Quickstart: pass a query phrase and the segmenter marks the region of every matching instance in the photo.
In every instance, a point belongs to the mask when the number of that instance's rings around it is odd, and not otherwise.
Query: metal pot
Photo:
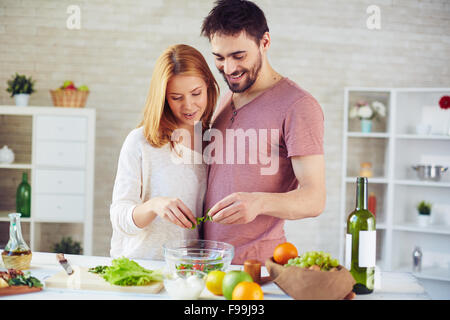
[[[441,175],[444,172],[449,168],[437,165],[418,165],[416,166],[412,166],[413,169],[417,171],[417,174],[420,180],[435,181],[440,181]]]

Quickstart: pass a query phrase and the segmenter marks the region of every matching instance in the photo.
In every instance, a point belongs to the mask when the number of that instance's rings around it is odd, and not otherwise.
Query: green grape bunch
[[[296,266],[300,267],[314,270],[329,271],[334,271],[339,265],[338,259],[332,258],[329,253],[325,253],[321,251],[310,251],[306,252],[299,256],[291,259],[284,265],[285,267],[290,266]]]

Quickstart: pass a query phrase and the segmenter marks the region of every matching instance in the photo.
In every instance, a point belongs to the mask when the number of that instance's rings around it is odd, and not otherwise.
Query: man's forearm
[[[284,193],[259,193],[260,210],[260,214],[263,214],[280,218],[282,219],[291,220],[301,219],[311,217],[315,217],[321,214],[325,208],[326,196],[326,192],[320,188],[306,187],[301,188]]]

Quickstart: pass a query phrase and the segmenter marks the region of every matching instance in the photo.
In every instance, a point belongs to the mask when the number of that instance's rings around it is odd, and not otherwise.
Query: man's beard
[[[247,76],[245,82],[243,83],[230,84],[223,70],[219,70],[222,75],[230,90],[235,93],[241,93],[249,89],[255,82],[261,69],[262,65],[262,59],[261,54],[259,51],[258,59],[254,66],[249,70],[250,69],[244,69],[237,71],[230,75],[234,76],[243,73],[241,72],[245,72]]]

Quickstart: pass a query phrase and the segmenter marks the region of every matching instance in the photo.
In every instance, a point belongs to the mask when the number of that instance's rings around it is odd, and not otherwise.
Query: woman
[[[192,47],[185,45],[175,45],[168,48],[157,60],[153,74],[142,120],[139,126],[130,132],[126,138],[120,153],[110,213],[113,230],[110,253],[112,257],[125,256],[131,258],[162,259],[162,246],[167,240],[198,238],[198,228],[192,229],[196,216],[202,216],[204,195],[206,190],[206,164],[188,161],[174,161],[174,159],[186,159],[201,155],[201,150],[192,150],[193,142],[189,139],[173,139],[173,133],[183,130],[194,137],[194,124],[201,122],[202,132],[208,128],[219,93],[219,88],[202,54]]]

